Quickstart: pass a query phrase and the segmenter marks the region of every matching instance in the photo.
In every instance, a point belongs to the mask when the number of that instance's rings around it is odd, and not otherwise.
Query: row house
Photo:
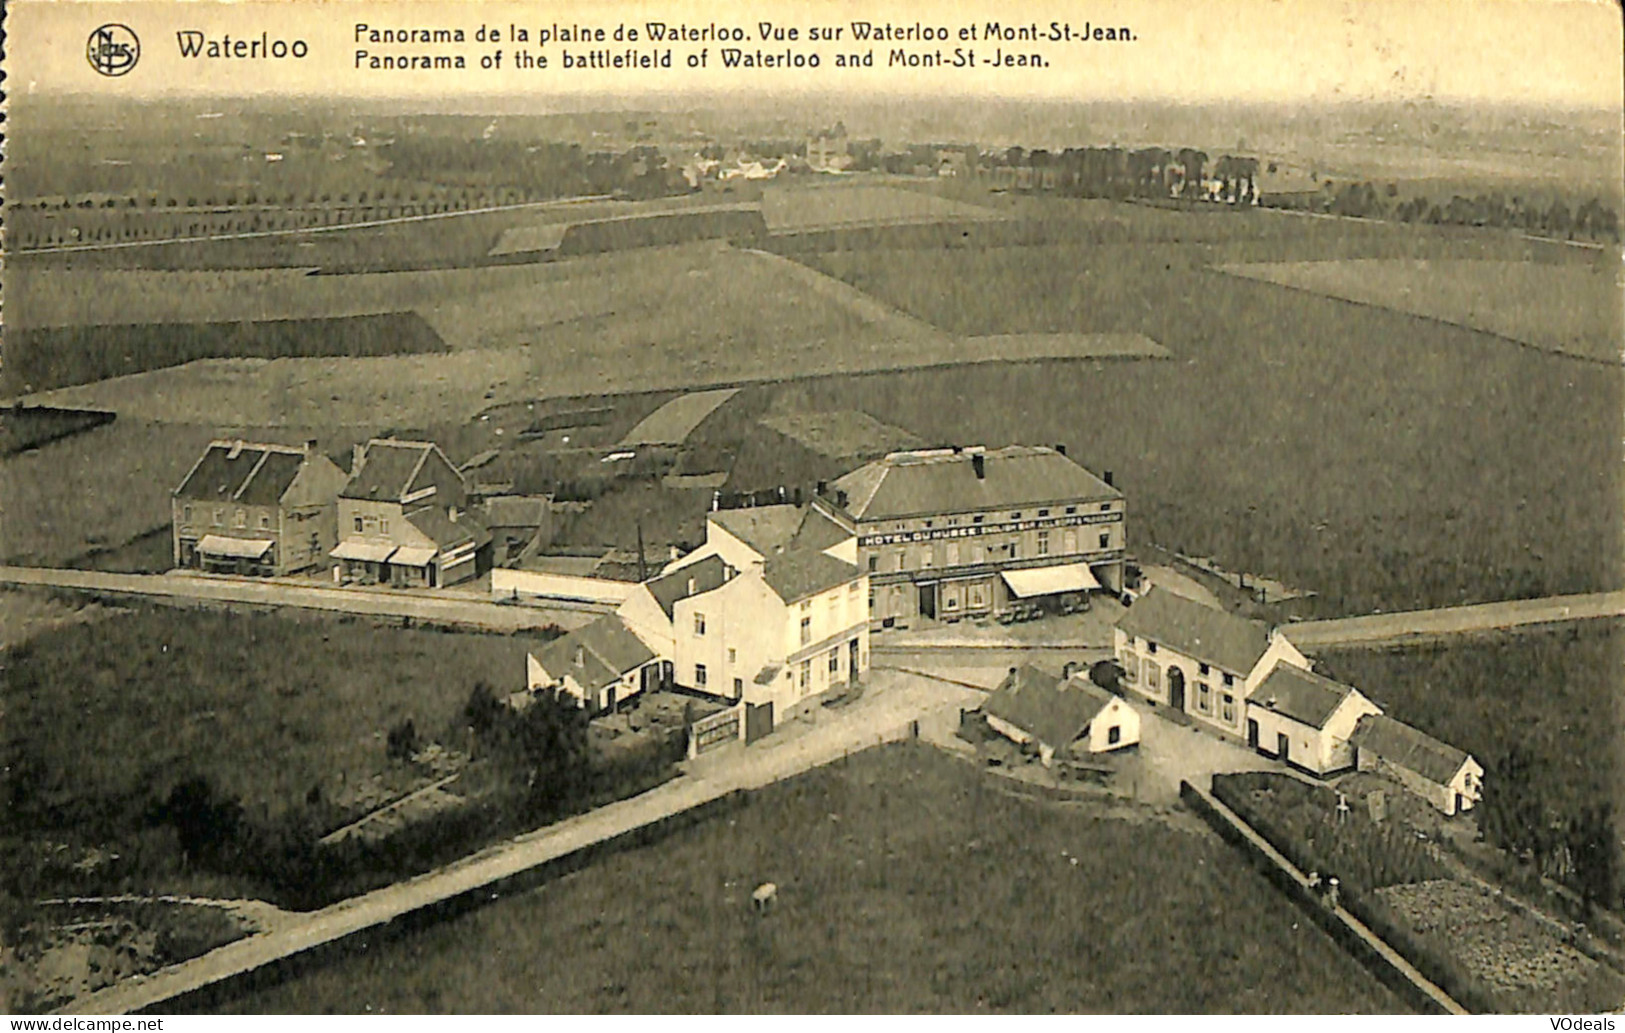
[[[1126,544],[1124,495],[1112,484],[1109,470],[1100,478],[1069,458],[1064,447],[1018,446],[990,449],[977,446],[892,453],[842,476],[820,492],[816,504],[856,539],[857,562],[869,576],[873,592],[872,617],[875,628],[907,627],[912,620],[987,616],[1021,601],[1122,589]]]
[[[337,496],[339,543],[329,554],[336,562],[335,579],[401,587],[440,587],[468,580],[480,572],[482,551],[488,558],[491,536],[478,517],[469,512],[469,492],[461,473],[434,443],[375,438],[356,449],[349,478]]]
[[[172,550],[174,566],[214,572],[278,577],[323,564],[336,539],[336,496],[346,480],[343,471],[309,442],[300,448],[228,439],[211,442],[172,494]]]

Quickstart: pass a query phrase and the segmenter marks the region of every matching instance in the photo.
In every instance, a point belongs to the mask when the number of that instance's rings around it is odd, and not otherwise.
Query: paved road
[[[387,617],[405,617],[428,622],[469,626],[491,631],[510,632],[555,624],[567,630],[583,625],[607,610],[589,604],[553,603],[546,606],[502,605],[454,590],[387,590],[305,584],[283,579],[274,580],[220,577],[186,573],[128,574],[49,568],[0,567],[0,584],[39,586],[143,596],[161,602],[213,601],[264,606],[279,606]]]
[[[688,765],[688,774],[655,789],[497,845],[431,873],[335,904],[148,976],[132,978],[70,1004],[64,1011],[74,1014],[121,1014],[155,1006],[183,994],[370,928],[496,882],[575,851],[743,789],[758,788],[836,760],[854,751],[907,736],[909,722],[944,709],[956,709],[978,694],[930,680],[882,671],[862,698],[844,709],[819,711],[811,722],[793,723],[752,747],[727,747]]]
[[[1282,628],[1289,640],[1302,649],[1309,650],[1342,646],[1372,646],[1399,643],[1411,639],[1586,619],[1625,616],[1625,591],[1499,602],[1438,609],[1378,614],[1288,624]]]

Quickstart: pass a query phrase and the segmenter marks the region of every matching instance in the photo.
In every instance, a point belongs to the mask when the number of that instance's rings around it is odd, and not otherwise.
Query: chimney
[[[1109,486],[1114,486],[1114,476],[1112,470],[1104,470],[1102,478],[1105,484]]]
[[[979,480],[985,479],[985,455],[982,453],[976,453],[972,455],[972,462],[975,475]]]
[[[826,481],[820,480],[816,482],[815,493],[817,496],[822,497],[827,494],[828,486]]]
[[[793,504],[798,507],[802,506],[803,498],[802,488],[798,485],[793,492]]]
[[[352,475],[360,469],[364,461],[365,445],[358,443],[352,446],[352,457],[350,471]]]
[[[687,580],[687,594],[691,595],[695,594],[697,585],[696,579],[690,576]]]
[[[583,646],[576,645],[574,663],[576,667],[584,667],[585,663],[585,651]]]
[[[305,455],[310,455],[316,452],[318,444],[317,439],[306,439],[303,444],[302,449]]]
[[[669,559],[673,562],[680,558],[680,552],[677,545],[673,544],[669,546]]]
[[[1054,450],[1061,456],[1067,456],[1067,445],[1058,443],[1054,446]]]
[[[459,509],[455,506],[448,507],[448,516],[451,522],[456,523],[459,517]]]
[[[847,507],[849,495],[845,490],[837,490],[836,495],[836,501],[837,507],[844,510]]]

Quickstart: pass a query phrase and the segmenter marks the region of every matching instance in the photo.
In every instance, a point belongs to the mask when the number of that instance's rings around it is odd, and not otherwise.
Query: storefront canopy
[[[430,563],[435,557],[438,549],[425,547],[411,547],[403,546],[396,550],[390,559],[393,564],[417,567],[423,567]]]
[[[213,535],[206,535],[199,541],[197,549],[206,555],[236,558],[257,559],[263,557],[274,544],[273,540],[265,539],[242,539]]]
[[[1087,564],[1069,564],[1046,567],[1004,571],[1001,576],[1014,596],[1022,598],[1037,597],[1069,592],[1082,592],[1099,589],[1100,585]]]
[[[374,543],[352,540],[345,540],[329,553],[334,559],[373,562],[385,562],[397,548],[391,543]]]

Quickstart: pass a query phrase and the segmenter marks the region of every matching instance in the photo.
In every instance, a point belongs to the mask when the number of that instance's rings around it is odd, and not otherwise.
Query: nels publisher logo
[[[122,24],[111,23],[102,26],[91,32],[87,42],[86,54],[91,67],[103,76],[121,76],[133,69],[140,56],[140,43],[134,32]]]

